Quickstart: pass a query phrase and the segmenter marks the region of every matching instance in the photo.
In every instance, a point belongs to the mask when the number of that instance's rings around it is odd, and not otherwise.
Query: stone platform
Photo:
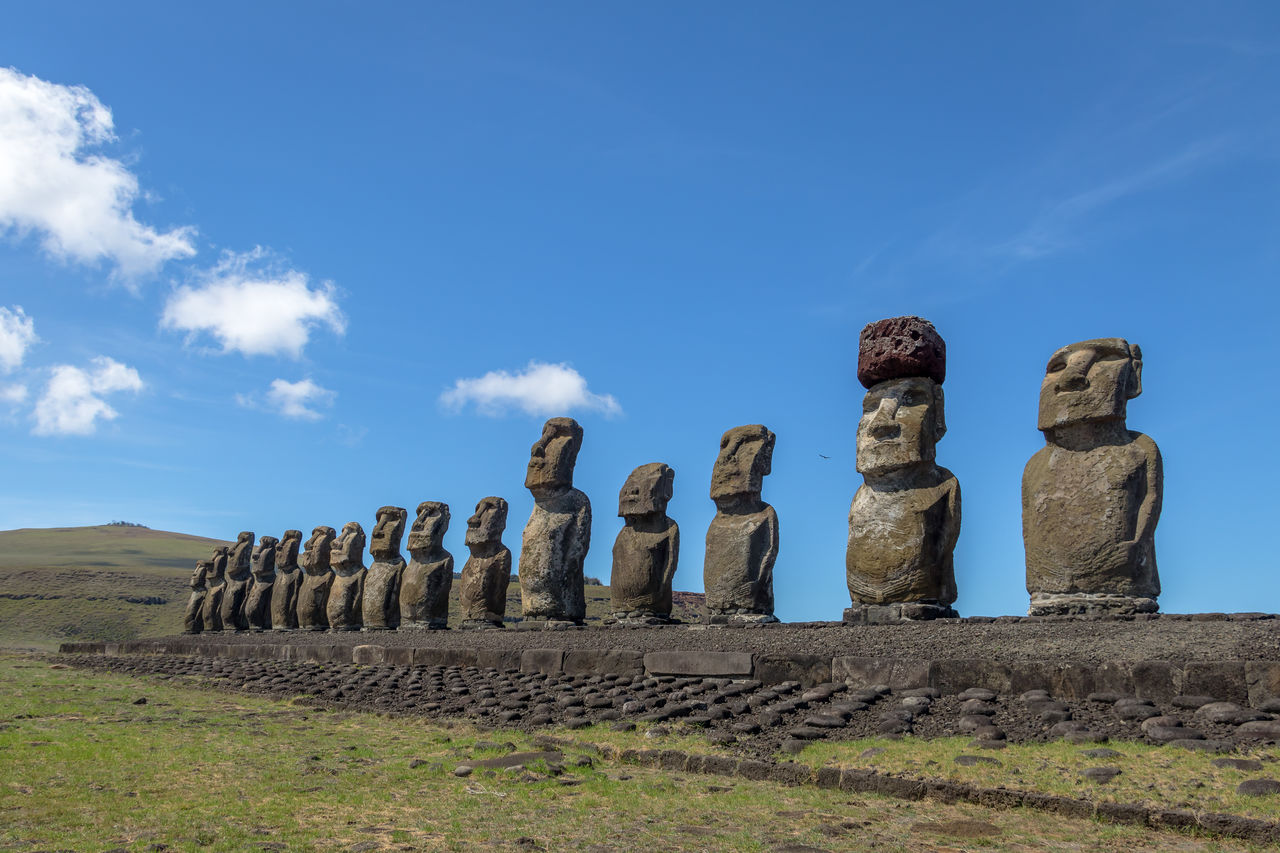
[[[850,625],[839,623],[785,623],[739,626],[590,627],[571,631],[524,630],[343,633],[220,633],[120,643],[67,643],[60,651],[70,654],[167,654],[228,659],[426,667],[453,666],[553,675],[665,676],[754,680],[766,685],[793,681],[805,686],[834,682],[856,688],[882,686],[897,691],[931,687],[944,696],[977,687],[1008,696],[1042,688],[1060,699],[1081,700],[1102,691],[1166,702],[1174,697],[1197,695],[1259,708],[1280,701],[1280,620],[1270,614],[1141,614],[1131,617],[1014,617],[954,619],[902,625]]]

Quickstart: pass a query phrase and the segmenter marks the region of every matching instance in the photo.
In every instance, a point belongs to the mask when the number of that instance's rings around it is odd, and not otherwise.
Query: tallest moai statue
[[[573,418],[559,417],[546,421],[540,439],[532,446],[525,484],[534,497],[535,505],[524,530],[518,571],[524,619],[581,624],[585,618],[584,561],[589,548],[591,528],[591,505],[586,495],[573,487],[573,473],[583,436],[582,427]]]
[[[935,464],[936,444],[946,432],[942,384],[945,378],[946,354],[944,341],[929,321],[910,316],[886,319],[867,325],[861,332],[858,377],[866,392],[856,438],[856,470],[864,476],[864,484],[855,492],[850,511],[845,575],[853,606],[845,611],[846,622],[886,622],[956,617],[951,605],[957,597],[952,558],[961,523],[960,487],[953,473]]]
[[[1161,509],[1163,478],[1160,452],[1151,437],[1126,429],[1127,401],[1141,394],[1142,351],[1121,338],[1088,340],[1061,348],[1050,358],[1040,393],[1038,425],[1047,442],[1026,464],[1022,486],[1023,527],[1030,615],[1155,612],[1160,588],[1155,559],[1154,532]]]

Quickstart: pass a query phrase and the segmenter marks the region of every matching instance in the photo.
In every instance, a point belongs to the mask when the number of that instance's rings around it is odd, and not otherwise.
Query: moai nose
[[[881,401],[871,421],[869,431],[872,437],[878,439],[883,439],[892,437],[898,433],[900,428],[896,421],[897,402],[889,397]]]

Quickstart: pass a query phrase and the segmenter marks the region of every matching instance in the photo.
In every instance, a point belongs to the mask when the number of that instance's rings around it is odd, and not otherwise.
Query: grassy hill
[[[196,559],[206,559],[216,546],[231,543],[184,534],[137,527],[106,525],[101,526],[0,531],[0,647],[50,649],[65,641],[119,641],[178,633],[189,594],[188,581]],[[597,622],[609,612],[609,587],[587,584],[587,622]],[[702,594],[675,593],[675,616],[696,622]],[[507,614],[516,617],[521,611],[519,585],[513,580],[509,591]],[[455,582],[451,605],[451,623],[456,622],[458,586]],[[466,554],[458,558],[459,569]]]

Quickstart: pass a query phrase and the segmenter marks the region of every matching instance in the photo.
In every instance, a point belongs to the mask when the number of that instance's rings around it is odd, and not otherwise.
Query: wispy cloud
[[[38,340],[35,332],[33,319],[27,316],[20,305],[13,308],[0,307],[0,372],[9,373],[21,366],[28,348]]]
[[[58,365],[52,368],[52,375],[35,407],[36,424],[32,433],[39,435],[88,435],[95,432],[98,420],[114,420],[119,414],[102,398],[106,395],[119,392],[139,392],[144,386],[137,370],[107,357],[98,357],[91,360],[91,368],[85,369],[69,365]]]
[[[274,412],[285,418],[303,420],[318,420],[324,416],[316,407],[321,406],[327,407],[332,405],[337,392],[322,387],[309,378],[293,382],[278,378],[273,380],[262,402],[245,395],[236,395],[236,401],[244,407],[263,409]]]
[[[480,414],[497,416],[514,409],[533,415],[546,415],[566,413],[575,409],[598,411],[610,416],[622,413],[621,407],[613,395],[593,393],[589,390],[587,380],[566,363],[554,364],[531,361],[525,369],[517,372],[491,371],[480,377],[457,379],[453,387],[440,395],[440,403],[457,412],[471,402]]]
[[[137,177],[122,163],[95,151],[115,139],[112,113],[87,87],[64,86],[22,74],[13,68],[0,68],[0,230],[39,234],[44,251],[57,258],[84,263],[110,262],[116,275],[127,283],[156,272],[166,261],[194,256],[193,227],[181,227],[163,231],[137,221],[132,209],[140,193]]]

